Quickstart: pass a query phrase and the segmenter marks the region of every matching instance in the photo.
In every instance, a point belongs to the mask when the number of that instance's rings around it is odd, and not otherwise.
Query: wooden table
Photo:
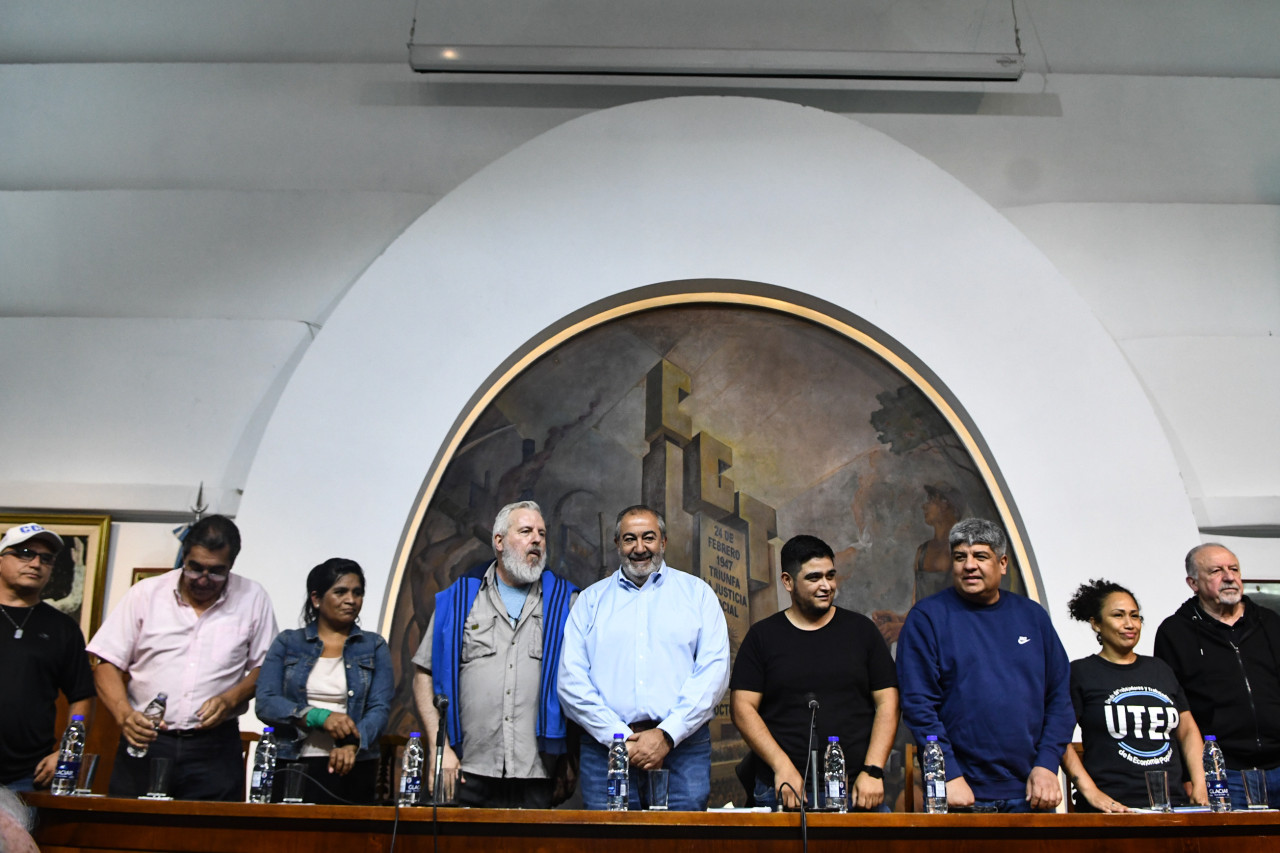
[[[434,827],[431,808],[399,809],[386,808],[143,801],[102,798],[54,797],[41,793],[28,798],[40,811],[35,837],[43,853],[81,851],[181,851],[185,853],[295,853],[314,851],[365,853],[389,850],[394,827],[397,851],[484,851],[522,853],[553,850],[571,853],[702,853],[750,851],[801,851],[800,820],[797,814],[543,811],[441,809]],[[856,844],[861,851],[952,851],[1087,851],[1113,849],[1131,853],[1168,850],[1245,853],[1280,849],[1280,812],[1150,815],[1034,815],[810,814],[807,840],[814,851],[847,849]]]

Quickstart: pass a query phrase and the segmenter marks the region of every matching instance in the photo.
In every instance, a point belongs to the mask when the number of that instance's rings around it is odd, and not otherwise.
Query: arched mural
[[[415,722],[410,688],[411,658],[431,617],[435,594],[469,569],[491,561],[490,530],[497,509],[514,500],[533,499],[542,504],[548,528],[548,566],[583,588],[613,572],[619,563],[611,540],[616,512],[640,501],[663,511],[668,525],[667,563],[703,577],[720,598],[735,653],[750,625],[789,604],[778,579],[777,553],[783,541],[800,532],[820,536],[832,545],[840,578],[839,605],[873,617],[892,650],[902,620],[914,601],[948,584],[947,531],[956,519],[973,514],[1002,521],[1014,546],[1007,584],[1037,598],[1039,586],[1015,512],[975,432],[930,372],[875,329],[842,311],[787,291],[746,282],[704,281],[663,285],[653,296],[641,291],[550,331],[478,393],[428,475],[392,580],[393,599],[385,626],[397,665],[399,689],[391,729],[405,733]],[[713,724],[713,805],[742,796],[731,768],[746,751],[728,716],[727,695]]]

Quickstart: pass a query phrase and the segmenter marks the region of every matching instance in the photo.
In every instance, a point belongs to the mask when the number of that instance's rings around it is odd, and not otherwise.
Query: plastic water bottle
[[[270,803],[272,799],[273,781],[276,768],[278,747],[275,740],[273,727],[265,727],[256,751],[252,773],[249,801],[253,803]]]
[[[946,778],[945,759],[936,735],[928,735],[922,757],[922,764],[924,787],[925,811],[932,814],[945,814],[948,810],[946,787]]]
[[[157,727],[164,717],[167,701],[167,693],[159,693],[146,707],[141,713]],[[136,748],[131,744],[126,747],[128,755],[135,758],[141,758],[147,755],[149,747]]]
[[[827,808],[833,808],[840,812],[847,812],[847,790],[845,758],[837,736],[829,736],[824,759],[824,767],[823,780]]]
[[[421,797],[422,783],[422,775],[425,758],[425,754],[420,738],[421,732],[411,732],[410,737],[403,754],[399,798],[398,802],[400,806],[411,806],[418,805]]]
[[[51,787],[51,793],[55,795],[68,795],[73,793],[78,779],[86,740],[86,731],[83,715],[74,715],[67,727],[61,741],[59,755]]]
[[[1230,798],[1226,776],[1225,759],[1214,735],[1206,735],[1203,753],[1204,771],[1209,804],[1212,812],[1226,812],[1231,810]]]
[[[629,758],[624,734],[615,732],[613,741],[609,751],[608,764],[606,797],[607,809],[611,811],[626,811],[629,807]]]

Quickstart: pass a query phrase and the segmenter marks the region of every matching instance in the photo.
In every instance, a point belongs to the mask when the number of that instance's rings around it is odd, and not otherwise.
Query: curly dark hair
[[[1080,586],[1067,605],[1072,619],[1083,622],[1088,622],[1092,619],[1101,620],[1103,603],[1110,594],[1118,592],[1128,594],[1137,604],[1137,599],[1130,590],[1114,582],[1103,579],[1094,579]]]

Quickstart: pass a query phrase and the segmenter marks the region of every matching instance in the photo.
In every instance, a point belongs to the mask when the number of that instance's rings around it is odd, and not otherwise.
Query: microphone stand
[[[441,799],[443,776],[443,760],[447,731],[445,715],[448,707],[448,698],[442,694],[437,694],[434,698],[434,704],[438,714],[438,723],[433,780],[433,806],[438,805]]]
[[[804,811],[804,798],[809,795],[809,780],[811,768],[813,768],[815,787],[817,782],[815,758],[813,750],[816,722],[816,714],[819,707],[819,703],[815,695],[811,693],[806,696],[811,714],[808,731],[808,740],[806,752],[806,763],[802,781],[803,792],[800,797],[801,801],[801,810]],[[818,801],[816,789],[813,800],[815,805]]]

